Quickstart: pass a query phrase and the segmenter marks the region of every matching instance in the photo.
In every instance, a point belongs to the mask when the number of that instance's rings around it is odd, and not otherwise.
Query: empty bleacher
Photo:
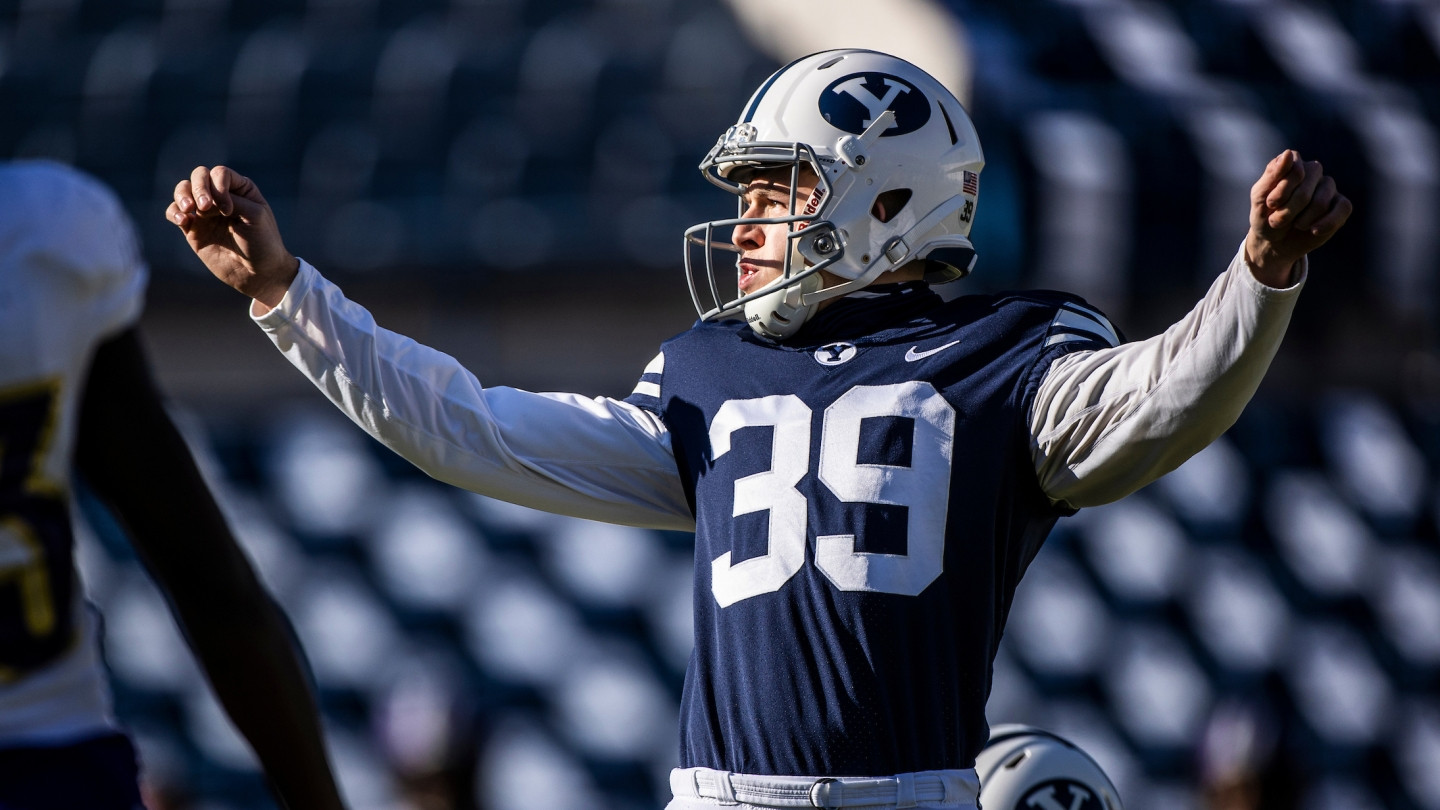
[[[1249,766],[1292,781],[1303,808],[1440,810],[1440,363],[1437,352],[1440,185],[1440,9],[1421,0],[947,0],[967,33],[975,80],[970,104],[988,159],[974,237],[981,254],[971,288],[1058,287],[1086,295],[1134,338],[1153,334],[1184,311],[1240,246],[1250,185],[1270,156],[1290,145],[1322,160],[1357,206],[1351,225],[1323,253],[1271,378],[1235,429],[1176,472],[1127,500],[1063,520],[1022,583],[996,667],[991,721],[1034,723],[1076,738],[1112,773],[1129,808],[1202,808],[1203,786]],[[276,208],[290,247],[342,282],[402,277],[411,289],[475,289],[523,274],[559,291],[578,277],[605,274],[617,285],[670,281],[683,308],[679,235],[685,226],[733,210],[694,167],[775,63],[746,39],[722,0],[0,0],[0,157],[60,157],[115,186],[141,226],[154,275],[152,309],[200,281],[193,256],[160,216],[174,184],[196,164],[230,163],[256,179]],[[414,796],[449,793],[488,810],[573,807],[636,810],[661,806],[675,754],[679,688],[691,646],[689,538],[556,518],[447,488],[421,477],[312,398],[284,408],[195,410],[188,425],[237,531],[307,647],[345,789],[355,809],[413,806]],[[247,751],[214,704],[155,590],[103,517],[81,543],[82,576],[105,619],[119,710],[139,741],[156,795],[214,810],[272,807]]]

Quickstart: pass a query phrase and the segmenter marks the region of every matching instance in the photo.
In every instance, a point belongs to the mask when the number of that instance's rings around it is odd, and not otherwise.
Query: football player
[[[168,600],[222,705],[254,749],[283,805],[295,808],[340,808],[307,675],[286,620],[263,588],[235,540],[162,403],[136,333],[147,277],[132,223],[111,191],[74,169],[51,162],[0,163],[0,806],[10,810],[132,810],[141,807],[135,751],[114,717],[100,653],[99,621],[82,594],[74,567],[72,471],[114,513]]]
[[[970,238],[984,160],[973,125],[952,93],[901,58],[842,49],[801,58],[767,79],[701,164],[707,178],[739,199],[738,216],[690,228],[686,261],[700,322],[665,343],[625,400],[487,387],[451,358],[377,326],[368,312],[285,248],[264,197],[250,180],[226,167],[199,167],[177,185],[167,214],[213,274],[252,298],[251,315],[283,353],[359,426],[439,480],[528,506],[592,519],[696,532],[695,646],[683,690],[679,764],[671,778],[674,810],[738,803],[742,807],[974,807],[979,790],[973,763],[988,738],[984,713],[993,659],[1016,586],[1056,519],[1079,508],[1120,498],[1177,466],[1231,426],[1259,383],[1284,333],[1307,269],[1304,257],[1343,225],[1351,206],[1319,166],[1288,150],[1268,164],[1252,193],[1250,231],[1233,261],[1189,314],[1152,339],[1125,344],[1105,316],[1078,298],[1053,292],[962,296],[947,303],[928,286],[962,277],[974,263]]]
[[[980,805],[987,810],[1123,810],[1116,788],[1098,764],[1079,747],[1059,735],[1029,726],[1011,724],[993,727],[988,745],[978,755],[975,766],[981,784]]]

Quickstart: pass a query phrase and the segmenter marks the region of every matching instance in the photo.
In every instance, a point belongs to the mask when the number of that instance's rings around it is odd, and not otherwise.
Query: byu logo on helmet
[[[830,84],[820,96],[819,109],[825,120],[838,129],[857,135],[863,133],[878,116],[888,109],[895,113],[896,121],[882,136],[904,135],[919,129],[927,123],[931,115],[931,105],[924,93],[906,80],[885,73],[867,72],[846,76]]]
[[[1089,789],[1077,782],[1065,779],[1060,779],[1042,783],[1023,797],[1017,810],[1097,810],[1102,806]]]

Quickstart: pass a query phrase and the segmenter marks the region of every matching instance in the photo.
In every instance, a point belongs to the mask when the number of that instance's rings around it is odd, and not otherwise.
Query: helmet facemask
[[[854,266],[858,257],[847,257],[848,233],[838,228],[830,218],[848,192],[861,180],[851,172],[866,165],[868,146],[893,124],[894,114],[886,110],[860,137],[845,137],[833,147],[843,155],[840,161],[820,156],[809,143],[754,142],[754,127],[742,124],[730,128],[700,165],[706,179],[740,198],[746,193],[749,178],[761,170],[789,168],[789,215],[774,217],[744,217],[745,201],[741,198],[736,218],[706,222],[686,230],[686,265],[692,298],[703,321],[732,317],[743,309],[746,320],[758,334],[777,340],[788,338],[811,316],[820,302],[866,286],[884,272],[894,268],[903,254],[858,256],[859,267],[840,274],[842,283],[825,288],[820,271],[843,263]],[[731,241],[715,241],[715,231],[724,233],[740,225],[786,224],[789,249],[785,251],[782,274],[763,288],[726,301],[716,281],[715,251],[742,253]],[[705,256],[703,288],[697,285],[692,252],[697,246]],[[797,194],[803,178],[814,177],[815,186],[803,203]],[[873,196],[875,177],[865,178]],[[861,201],[868,212],[874,201]],[[850,194],[850,206],[856,204],[855,194]]]
[[[827,201],[833,198],[833,188],[812,148],[804,144],[757,143],[745,140],[754,132],[739,125],[728,130],[701,165],[708,180],[737,197],[737,217],[697,224],[686,231],[686,270],[692,299],[702,320],[717,320],[742,315],[757,333],[779,341],[791,335],[805,322],[823,296],[817,298],[823,287],[822,271],[844,257],[844,244],[834,225],[824,218]],[[726,261],[739,281],[742,250],[731,241],[731,233],[739,226],[761,226],[785,224],[788,247],[782,252],[783,263],[780,275],[760,289],[735,296],[723,294],[717,275],[726,271],[716,264],[716,252],[734,254],[734,262]],[[767,217],[743,217],[746,206],[744,198],[750,178],[760,171],[789,168],[787,215]],[[800,197],[800,187],[812,176],[816,184],[804,200]],[[700,267],[694,261],[697,248],[704,259]]]

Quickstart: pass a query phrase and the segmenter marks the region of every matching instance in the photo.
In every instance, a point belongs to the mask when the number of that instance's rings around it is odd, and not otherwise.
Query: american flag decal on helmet
[[[964,170],[962,177],[962,193],[977,197],[978,193],[979,178],[978,173],[968,170]]]

